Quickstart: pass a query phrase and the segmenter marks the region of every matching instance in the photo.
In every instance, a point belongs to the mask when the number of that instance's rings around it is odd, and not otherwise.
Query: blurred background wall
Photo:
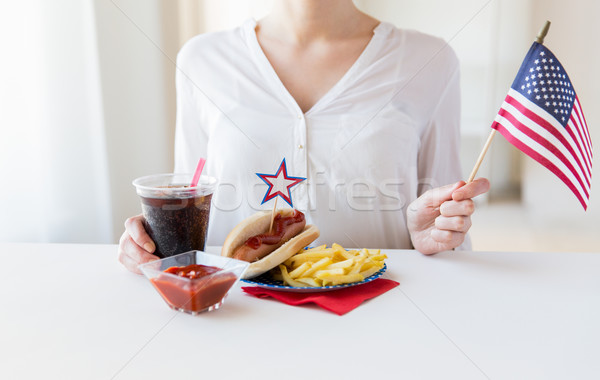
[[[0,197],[4,205],[0,220],[0,241],[78,242],[111,243],[118,241],[126,218],[141,211],[131,180],[141,175],[172,171],[175,110],[174,80],[176,53],[185,41],[196,34],[234,27],[249,17],[260,18],[269,11],[272,0],[31,0],[0,3],[0,43],[4,47],[0,67],[0,179]],[[358,7],[378,18],[404,28],[413,28],[445,38],[461,59],[462,111],[462,166],[467,177],[488,134],[489,127],[532,40],[546,18],[553,22],[545,44],[554,51],[567,69],[582,102],[593,140],[600,136],[599,80],[600,53],[593,46],[592,30],[600,11],[600,2],[589,0],[560,1],[554,0],[354,0]],[[479,173],[492,181],[492,191],[479,200],[472,233],[475,250],[557,250],[600,251],[600,240],[594,231],[600,226],[600,177],[595,174],[589,209],[585,212],[563,184],[548,171],[512,147],[498,135]]]

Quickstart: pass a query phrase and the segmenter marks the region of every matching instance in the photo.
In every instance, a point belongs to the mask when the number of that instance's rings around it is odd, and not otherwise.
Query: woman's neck
[[[276,0],[272,12],[258,23],[261,34],[276,38],[288,43],[292,43],[300,45],[310,43],[316,40],[345,38],[352,37],[372,32],[378,21],[363,13],[356,8],[351,0]]]

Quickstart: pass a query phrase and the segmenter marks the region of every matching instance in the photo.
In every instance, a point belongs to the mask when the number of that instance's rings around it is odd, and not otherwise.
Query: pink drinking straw
[[[201,157],[199,160],[198,164],[190,185],[192,187],[196,187],[198,183],[206,161],[206,159]]]

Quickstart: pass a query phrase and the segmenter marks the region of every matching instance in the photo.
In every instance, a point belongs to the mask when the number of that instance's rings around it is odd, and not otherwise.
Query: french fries
[[[347,250],[335,242],[329,249],[325,245],[300,251],[280,265],[272,274],[274,279],[283,281],[285,285],[296,287],[318,287],[331,286],[362,281],[383,268],[386,255],[377,250],[362,249],[358,250]]]

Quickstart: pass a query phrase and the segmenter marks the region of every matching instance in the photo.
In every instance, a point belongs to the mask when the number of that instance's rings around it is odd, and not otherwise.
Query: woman
[[[285,157],[288,175],[308,178],[292,192],[295,207],[305,211],[308,221],[319,227],[323,244],[337,242],[347,246],[391,248],[415,248],[426,255],[454,248],[470,248],[466,237],[474,208],[472,198],[487,191],[490,184],[484,178],[466,185],[460,181],[459,155],[459,83],[458,62],[452,50],[442,40],[416,32],[398,29],[360,12],[350,0],[278,0],[269,15],[258,22],[251,20],[233,30],[197,36],[184,45],[178,57],[177,91],[178,99],[175,172],[192,172],[199,157],[207,157],[206,173],[219,178],[220,186],[213,199],[207,245],[221,245],[230,229],[261,206],[265,188],[255,173],[274,171]],[[128,219],[119,247],[119,259],[129,270],[136,271],[137,265],[154,259],[154,244],[144,230],[141,215]]]

